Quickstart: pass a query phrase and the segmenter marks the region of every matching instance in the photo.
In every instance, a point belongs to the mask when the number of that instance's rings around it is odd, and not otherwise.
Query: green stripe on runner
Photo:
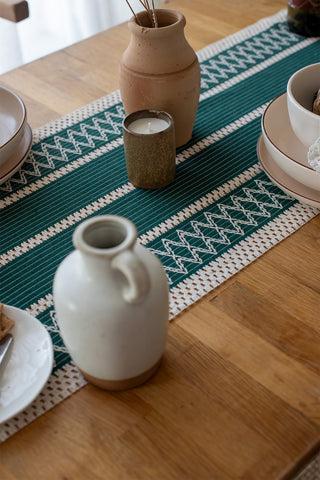
[[[237,131],[187,160],[178,166],[176,182],[164,189],[152,191],[135,190],[93,214],[116,214],[130,218],[136,225],[140,235],[190,204],[196,199],[215,189],[230,179],[235,177],[257,162],[255,150],[261,122],[257,119],[250,124]],[[2,277],[4,281],[0,286],[0,297],[5,299],[10,291],[9,286],[13,284],[12,292],[17,295],[19,289],[11,279],[15,279],[19,271],[20,278],[29,278],[29,283],[20,285],[23,308],[29,306],[35,298],[41,298],[51,291],[51,287],[53,275],[59,263],[72,249],[71,238],[75,225],[69,228],[31,249],[2,268]]]

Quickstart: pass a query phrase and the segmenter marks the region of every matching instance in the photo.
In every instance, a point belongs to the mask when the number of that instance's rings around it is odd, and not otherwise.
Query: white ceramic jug
[[[158,258],[142,246],[136,244],[137,231],[133,223],[123,217],[104,215],[85,220],[76,229],[73,235],[74,251],[62,261],[56,272],[53,287],[54,305],[62,337],[71,357],[88,381],[104,389],[119,390],[133,387],[146,381],[158,368],[164,351],[168,325],[169,301],[168,283],[161,263]]]

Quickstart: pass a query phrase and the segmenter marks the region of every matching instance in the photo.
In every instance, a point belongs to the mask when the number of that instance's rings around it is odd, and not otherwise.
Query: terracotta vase
[[[158,258],[143,246],[136,244],[136,228],[132,222],[122,217],[107,215],[102,215],[85,220],[76,229],[73,236],[75,250],[63,260],[56,272],[53,285],[53,293],[57,319],[63,339],[73,360],[88,381],[99,387],[110,390],[120,390],[134,387],[146,381],[157,369],[162,357],[166,341],[169,311],[169,294],[167,279],[161,263]]]
[[[151,28],[149,18],[146,12],[141,12],[136,15],[142,26],[139,26],[134,17],[129,21],[129,28],[131,32],[131,41],[120,62],[120,91],[125,111],[127,115],[135,111],[146,109],[159,110],[167,112],[174,118],[176,137],[176,147],[182,146],[190,140],[197,111],[200,92],[200,68],[196,54],[184,37],[185,18],[182,14],[173,10],[161,9],[156,11],[159,27]]]

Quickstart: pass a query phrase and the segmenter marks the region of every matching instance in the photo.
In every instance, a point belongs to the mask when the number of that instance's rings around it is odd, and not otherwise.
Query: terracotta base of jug
[[[80,369],[81,372],[88,382],[100,388],[105,390],[114,391],[127,390],[138,386],[144,383],[148,380],[155,374],[159,367],[163,358],[161,357],[158,362],[149,369],[142,373],[137,376],[126,379],[120,380],[107,380],[98,378],[88,374]]]

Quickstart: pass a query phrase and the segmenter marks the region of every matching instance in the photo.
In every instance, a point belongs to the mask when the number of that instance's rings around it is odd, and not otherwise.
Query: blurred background
[[[124,0],[28,0],[29,10],[29,18],[16,23],[0,18],[0,74],[4,73],[17,67],[91,36],[113,26],[126,21],[133,15]],[[135,12],[140,11],[142,7],[138,0],[129,0]],[[162,0],[153,0],[157,9],[162,4]]]

